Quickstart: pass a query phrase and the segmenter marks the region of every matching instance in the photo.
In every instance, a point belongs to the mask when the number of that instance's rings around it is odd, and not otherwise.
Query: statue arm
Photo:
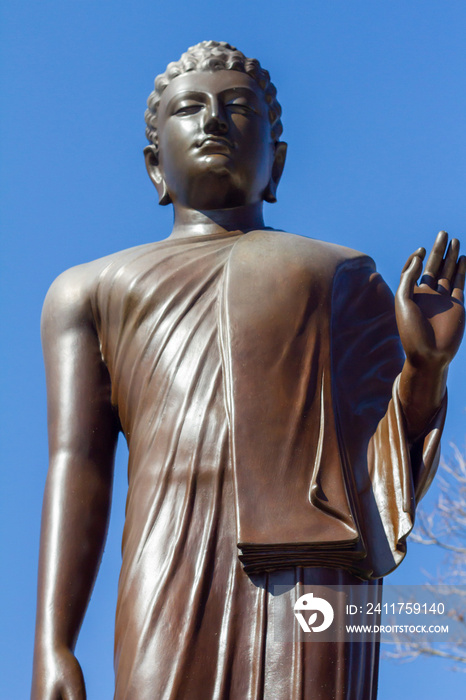
[[[422,263],[425,256],[425,248],[420,248],[410,256],[403,269],[395,303],[397,325],[406,358],[400,378],[399,395],[406,421],[409,439],[415,440],[424,430],[441,405],[445,392],[448,367],[459,347],[463,335],[465,322],[464,305],[464,283],[466,268],[465,256],[458,257],[459,241],[453,238],[447,250],[448,235],[442,230],[437,237],[419,283],[417,281],[422,271]]]
[[[114,458],[118,432],[118,421],[110,402],[110,378],[102,360],[87,286],[86,265],[65,272],[52,286],[45,301],[42,319],[42,332],[47,384],[50,463],[44,498],[41,534],[36,632],[32,700],[85,699],[84,678],[73,652],[98,569],[106,536],[110,508]]]
[[[415,282],[421,274],[425,250],[420,248],[410,256],[403,269],[394,305],[392,295],[369,259],[365,258],[343,267],[338,276],[334,295],[337,302],[334,338],[339,338],[340,358],[337,370],[345,385],[343,393],[350,397],[351,411],[349,422],[357,422],[363,416],[363,425],[371,425],[384,414],[383,403],[388,402],[394,378],[400,373],[397,389],[409,441],[412,445],[424,434],[444,402],[448,366],[458,350],[464,330],[464,283],[466,268],[466,257],[458,257],[459,243],[454,238],[447,250],[448,236],[442,231],[437,238],[419,284]],[[353,366],[356,357],[358,373]]]
[[[408,420],[400,396],[401,377],[407,366],[396,323],[393,295],[375,268],[373,261],[362,257],[342,266],[337,276],[334,289],[334,302],[332,355],[335,403],[338,408],[339,428],[354,486],[355,507],[358,514],[358,523],[367,554],[367,567],[374,579],[386,575],[402,561],[406,551],[406,538],[413,526],[416,504],[431,482],[438,464],[439,446],[446,406],[445,398],[438,406],[430,407],[416,440],[411,437],[414,431]]]

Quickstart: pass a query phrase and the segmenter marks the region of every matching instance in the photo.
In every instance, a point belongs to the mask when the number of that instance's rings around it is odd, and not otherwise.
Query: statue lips
[[[235,147],[231,141],[225,137],[213,135],[209,135],[196,144],[196,148],[203,154],[210,154],[214,155],[216,154],[230,156]]]

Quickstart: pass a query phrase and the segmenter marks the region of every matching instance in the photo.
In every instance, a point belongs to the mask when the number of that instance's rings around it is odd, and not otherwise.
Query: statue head
[[[209,187],[227,181],[229,173],[232,184],[226,196],[226,206],[233,207],[242,202],[238,187],[244,189],[255,167],[257,177],[250,183],[254,190],[255,181],[263,183],[260,199],[271,202],[276,201],[275,193],[283,168],[287,145],[279,140],[282,131],[281,108],[276,98],[276,87],[271,83],[269,74],[256,59],[247,58],[244,54],[225,42],[204,41],[189,49],[179,60],[168,65],[166,71],[155,79],[155,89],[148,98],[148,108],[145,113],[146,135],[151,145],[145,148],[146,166],[150,177],[158,191],[160,204],[170,203],[181,176],[184,155],[190,149],[187,140],[183,154],[180,141],[187,138],[189,128],[198,165],[206,166],[198,169],[199,188],[206,192],[206,172],[211,176]],[[178,180],[167,161],[174,151],[178,151],[176,162]],[[164,138],[166,129],[174,131],[171,118],[178,122],[179,132],[171,138]],[[200,131],[206,138],[206,145]]]

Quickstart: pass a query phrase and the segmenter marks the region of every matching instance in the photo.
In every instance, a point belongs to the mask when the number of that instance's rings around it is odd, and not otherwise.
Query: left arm
[[[419,284],[415,283],[421,273],[426,249],[420,248],[411,255],[402,271],[400,284],[395,299],[396,320],[406,359],[400,376],[399,395],[407,426],[408,438],[413,441],[422,433],[441,405],[445,392],[448,367],[459,347],[463,335],[465,322],[464,301],[464,286],[466,266],[466,257],[458,258],[459,242],[454,238],[447,249],[448,235],[442,230],[438,235]]]
[[[404,269],[396,300],[396,324],[392,295],[370,261],[362,259],[359,265],[348,263],[342,267],[334,284],[332,330],[332,354],[334,402],[338,410],[338,424],[341,435],[342,454],[346,456],[350,481],[354,480],[354,496],[358,517],[358,525],[367,555],[360,565],[369,577],[376,578],[386,575],[402,561],[406,551],[406,539],[413,526],[416,506],[434,476],[438,460],[440,438],[445,412],[445,385],[448,366],[460,344],[464,323],[462,292],[466,259],[458,257],[458,242],[454,243],[445,256],[447,234],[442,234],[437,241],[420,284],[415,283],[421,272],[425,250],[418,250],[409,259]],[[438,285],[446,288],[438,292]]]

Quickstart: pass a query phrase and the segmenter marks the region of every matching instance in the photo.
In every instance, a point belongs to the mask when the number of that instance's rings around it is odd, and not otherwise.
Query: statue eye
[[[254,108],[250,106],[250,105],[243,101],[235,101],[227,104],[226,107],[229,111],[233,113],[244,114],[251,114],[255,113]]]
[[[175,108],[174,113],[176,116],[180,116],[191,115],[196,113],[200,111],[203,107],[203,105],[199,103],[189,103],[185,104],[182,104]]]

